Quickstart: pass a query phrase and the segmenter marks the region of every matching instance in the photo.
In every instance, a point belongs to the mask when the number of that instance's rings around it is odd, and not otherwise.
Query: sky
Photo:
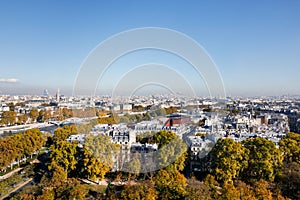
[[[283,0],[253,1],[214,1],[192,1],[160,0],[143,1],[139,0],[83,1],[53,1],[32,1],[0,0],[0,94],[42,94],[44,89],[48,89],[49,93],[53,95],[59,87],[62,94],[71,95],[79,72],[83,63],[97,45],[116,34],[132,29],[147,27],[158,27],[177,31],[195,40],[207,53],[215,64],[222,78],[226,95],[244,95],[242,96],[300,94],[300,1]],[[143,64],[156,63],[168,66],[173,73],[183,77],[199,95],[207,95],[207,89],[203,77],[196,77],[191,65],[177,56],[170,53],[157,50],[143,50],[123,56],[112,64],[98,82],[96,94],[110,93],[128,72]],[[143,93],[165,91],[159,84],[153,84],[152,90],[148,86],[142,87],[138,84],[136,89]],[[164,78],[180,92],[178,79],[167,75],[160,78]],[[157,68],[153,67],[153,75],[155,75]],[[166,74],[163,70],[158,74]],[[131,78],[132,84],[136,81]]]

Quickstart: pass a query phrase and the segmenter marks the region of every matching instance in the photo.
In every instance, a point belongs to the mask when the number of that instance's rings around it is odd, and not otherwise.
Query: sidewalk
[[[29,178],[29,179],[24,182],[23,182],[19,184],[14,188],[9,191],[8,194],[4,195],[5,196],[0,197],[0,200],[2,200],[10,196],[10,195],[18,190],[23,187],[31,181],[33,180],[33,178]]]
[[[12,171],[2,176],[0,176],[0,180],[3,180],[8,178],[14,174],[15,173],[23,169],[24,168],[17,168]]]

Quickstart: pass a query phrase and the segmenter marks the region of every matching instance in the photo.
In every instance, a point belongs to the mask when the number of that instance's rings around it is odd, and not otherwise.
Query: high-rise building
[[[46,88],[43,92],[43,96],[48,97],[49,95],[48,90]]]
[[[56,101],[59,102],[60,100],[60,91],[58,87],[56,95]]]

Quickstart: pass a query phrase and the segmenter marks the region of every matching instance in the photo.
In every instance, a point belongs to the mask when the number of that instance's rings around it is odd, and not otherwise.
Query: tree
[[[166,145],[171,142],[171,141],[177,137],[178,137],[174,132],[170,131],[159,131],[158,133],[154,135],[154,142],[157,143],[159,148],[161,148],[161,147]]]
[[[212,199],[216,199],[218,198],[220,193],[221,193],[220,189],[219,184],[216,180],[215,177],[209,174],[205,177],[204,184],[210,188],[210,191]]]
[[[136,105],[132,107],[132,111],[135,112],[140,111],[144,111],[145,109],[146,108],[141,105]]]
[[[18,122],[19,124],[23,124],[27,122],[28,120],[28,115],[26,114],[20,114],[18,118]]]
[[[14,111],[15,107],[14,103],[12,102],[11,102],[6,105],[9,107],[9,111]]]
[[[151,116],[149,111],[148,111],[144,114],[144,118],[143,119],[147,121],[151,120]]]
[[[160,116],[165,116],[167,114],[165,109],[164,108],[160,108],[154,112],[157,114],[155,115]]]
[[[106,173],[110,171],[111,169],[111,167],[107,165],[106,165],[98,159],[94,157],[93,156],[89,151],[85,149],[84,152],[84,165],[86,169],[86,172],[88,176],[88,179],[90,179],[94,181],[103,180]]]
[[[69,178],[67,179],[63,179],[58,182],[47,182],[46,187],[43,187],[42,191],[40,192],[41,194],[35,199],[40,200],[52,200],[57,199],[72,200],[76,199],[77,200],[82,200],[86,199],[86,196],[88,192],[87,188],[83,185],[77,180],[73,178]]]
[[[45,143],[45,139],[42,134],[42,132],[38,129],[29,129],[24,132],[24,140],[26,141],[26,145],[24,145],[24,152],[26,156],[32,156],[32,155],[34,152],[39,150]]]
[[[170,108],[165,108],[166,114],[168,114],[177,113],[178,111],[179,110],[175,107],[168,107]]]
[[[223,200],[229,200],[236,199],[240,199],[240,195],[238,191],[234,186],[232,183],[226,182],[223,185],[222,190],[221,188],[221,193],[218,197],[218,199]]]
[[[120,117],[116,115],[114,115],[112,114],[111,116],[107,117],[99,117],[98,119],[98,123],[101,124],[114,124],[119,123],[120,119]]]
[[[100,134],[95,136],[93,135],[88,135],[85,140],[84,147],[84,166],[85,166],[88,177],[94,180],[96,180],[100,179],[100,180],[104,179],[105,174],[112,168],[114,164],[114,160],[117,156],[118,150],[119,150],[119,146],[118,145],[111,142],[110,137],[105,135]]]
[[[213,172],[215,176],[219,180],[223,182],[229,181],[230,182],[239,177],[240,174],[247,165],[248,155],[248,150],[243,147],[241,143],[236,142],[232,139],[227,138],[225,139],[219,139],[213,148],[211,152],[213,168]]]
[[[39,129],[31,129],[24,132],[26,133],[23,134],[16,134],[4,138],[0,138],[0,169],[5,171],[7,166],[10,164],[12,168],[13,166],[12,162],[13,163],[16,159],[19,163],[20,158],[23,157],[29,156],[40,149],[43,145],[45,141],[43,136]]]
[[[296,162],[300,164],[300,134],[294,133],[290,132],[292,133],[289,133],[283,138],[279,141],[279,144],[280,148],[284,154],[284,160],[287,162]]]
[[[38,191],[39,190],[38,186],[26,186],[22,188],[22,190],[11,198],[9,199],[14,200],[36,200],[35,195]]]
[[[48,169],[53,171],[58,170],[56,169],[62,170],[67,174],[68,174],[73,170],[75,170],[77,162],[76,156],[77,152],[77,144],[75,143],[71,143],[64,141],[58,141],[58,142],[51,146],[50,149],[51,149],[50,160],[48,164]]]
[[[146,144],[146,143],[150,144],[154,144],[155,142],[154,136],[155,132],[144,132],[146,133],[141,133],[136,136],[137,143],[138,142],[140,142],[142,144]]]
[[[18,154],[14,147],[14,141],[8,137],[6,138],[0,138],[0,167],[2,171],[6,171],[8,165],[10,164],[17,158]],[[12,168],[12,165],[11,166]]]
[[[16,158],[18,162],[19,165],[19,162],[22,156],[26,155],[25,154],[24,150],[26,145],[26,141],[24,141],[24,137],[23,134],[19,133],[17,134],[15,134],[10,137],[10,138],[14,143],[14,150],[16,153]]]
[[[52,170],[52,175],[51,184],[56,185],[54,186],[60,185],[62,181],[65,181],[68,177],[68,171],[63,167],[58,165],[54,165],[52,164],[53,167],[51,168],[49,168],[49,166],[47,167]]]
[[[129,184],[125,185],[121,192],[121,198],[125,200],[154,200],[158,198],[158,193],[155,188],[154,184],[150,181],[144,181],[137,184],[131,185]]]
[[[38,196],[37,195],[37,200],[55,200],[55,192],[53,188],[51,187],[46,187],[48,188],[44,188],[42,191],[42,194]]]
[[[34,109],[31,109],[29,115],[33,123],[34,122],[37,120],[37,119],[39,115],[39,113],[37,109],[36,108],[32,108]]]
[[[69,126],[64,126],[63,128],[59,128],[55,129],[53,139],[54,143],[55,143],[59,141],[66,141],[67,138],[71,135],[76,134],[78,133],[76,127],[73,125]]]
[[[162,169],[164,167],[167,171],[171,172],[172,171],[177,171],[177,170],[181,171],[184,169],[185,165],[185,161],[187,157],[187,147],[183,140],[176,136],[174,139],[167,144],[166,145],[162,145],[162,143],[159,143],[161,147],[158,151],[156,159],[157,159],[157,162]],[[165,141],[166,137],[160,141]]]
[[[292,199],[300,199],[300,164],[296,162],[287,162],[289,163],[285,163],[281,174],[279,180],[279,185],[283,194],[288,197]]]
[[[275,144],[271,141],[267,140],[268,139],[258,137],[254,139],[252,138],[247,139],[242,142],[245,148],[249,149],[249,156],[248,165],[243,174],[245,180],[251,179],[256,180],[261,180],[261,179],[274,181],[275,176],[279,173],[282,166],[283,157],[280,149],[276,148]]]
[[[87,199],[84,197],[87,195],[88,191],[84,185],[80,184],[80,183],[78,180],[74,179],[68,179],[65,181],[63,181],[61,185],[56,188],[55,189],[56,198],[54,199],[60,199],[75,200],[73,199],[79,200],[83,200]]]
[[[142,116],[138,114],[139,115],[134,116],[136,117],[136,122],[141,122],[142,120]]]
[[[274,199],[272,197],[272,193],[269,189],[268,191],[268,182],[264,180],[259,180],[261,181],[256,181],[254,184],[254,192],[257,199],[262,200],[270,200]]]
[[[241,181],[236,181],[234,185],[235,185],[237,192],[239,195],[240,199],[245,199],[254,200],[258,199],[255,196],[255,194],[251,186]]]
[[[185,142],[177,136],[174,132],[170,131],[166,131],[164,130],[156,133],[157,134],[147,132],[137,137],[137,141],[139,141],[144,144],[147,143],[155,143],[158,145],[158,149],[159,149],[157,153],[155,153],[154,160],[155,158],[155,163],[157,163],[160,168],[164,168],[168,170],[179,170],[179,171],[183,170],[185,165],[185,161],[187,157],[187,148]]]
[[[187,200],[210,200],[212,199],[211,196],[210,188],[204,184],[204,183],[197,180],[193,177],[190,180],[189,178],[187,182],[188,184],[186,189],[187,193],[187,194],[185,198]]]
[[[1,117],[2,124],[9,125],[14,125],[16,122],[17,115],[16,112],[12,111],[3,111]]]
[[[67,108],[62,108],[62,115],[64,119],[68,118],[73,117],[73,115],[72,110],[71,110]]]
[[[206,122],[207,118],[204,118],[200,120],[199,119],[198,126],[204,126],[205,124],[205,120]]]
[[[39,113],[39,115],[37,119],[39,122],[44,122],[50,119],[51,117],[51,111],[49,110],[40,110]]]
[[[187,193],[186,191],[187,181],[185,177],[180,173],[177,171],[171,173],[165,170],[159,170],[155,176],[154,181],[155,179],[155,185],[159,194],[159,199],[180,199],[184,198]]]
[[[138,176],[140,172],[141,168],[141,161],[140,154],[135,153],[133,157],[128,163],[125,167],[125,171],[128,172],[129,172],[128,180],[130,181],[132,174],[135,179],[137,175]]]

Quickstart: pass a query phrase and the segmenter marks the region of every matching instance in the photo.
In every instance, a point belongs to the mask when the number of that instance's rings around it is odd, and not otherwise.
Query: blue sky
[[[172,29],[183,33],[195,39],[210,55],[216,64],[223,78],[227,94],[234,95],[267,95],[300,94],[300,83],[299,79],[300,69],[300,1],[230,1],[139,1],[132,0],[92,1],[12,1],[0,0],[0,94],[6,93],[15,94],[26,94],[30,93],[39,94],[46,88],[53,94],[58,87],[63,93],[70,94],[79,69],[81,64],[91,51],[102,41],[115,34],[129,29],[145,27],[160,27]],[[116,64],[110,74],[103,80],[104,84],[98,86],[104,91],[109,90],[117,73],[122,66],[132,66],[129,58],[122,63]],[[161,56],[157,59],[156,53],[143,52],[142,57],[146,63],[152,59],[156,62],[161,61]],[[185,64],[167,55],[167,63],[178,63],[173,67],[178,68]],[[139,54],[130,60],[142,58]],[[196,79],[191,78],[196,83]]]

